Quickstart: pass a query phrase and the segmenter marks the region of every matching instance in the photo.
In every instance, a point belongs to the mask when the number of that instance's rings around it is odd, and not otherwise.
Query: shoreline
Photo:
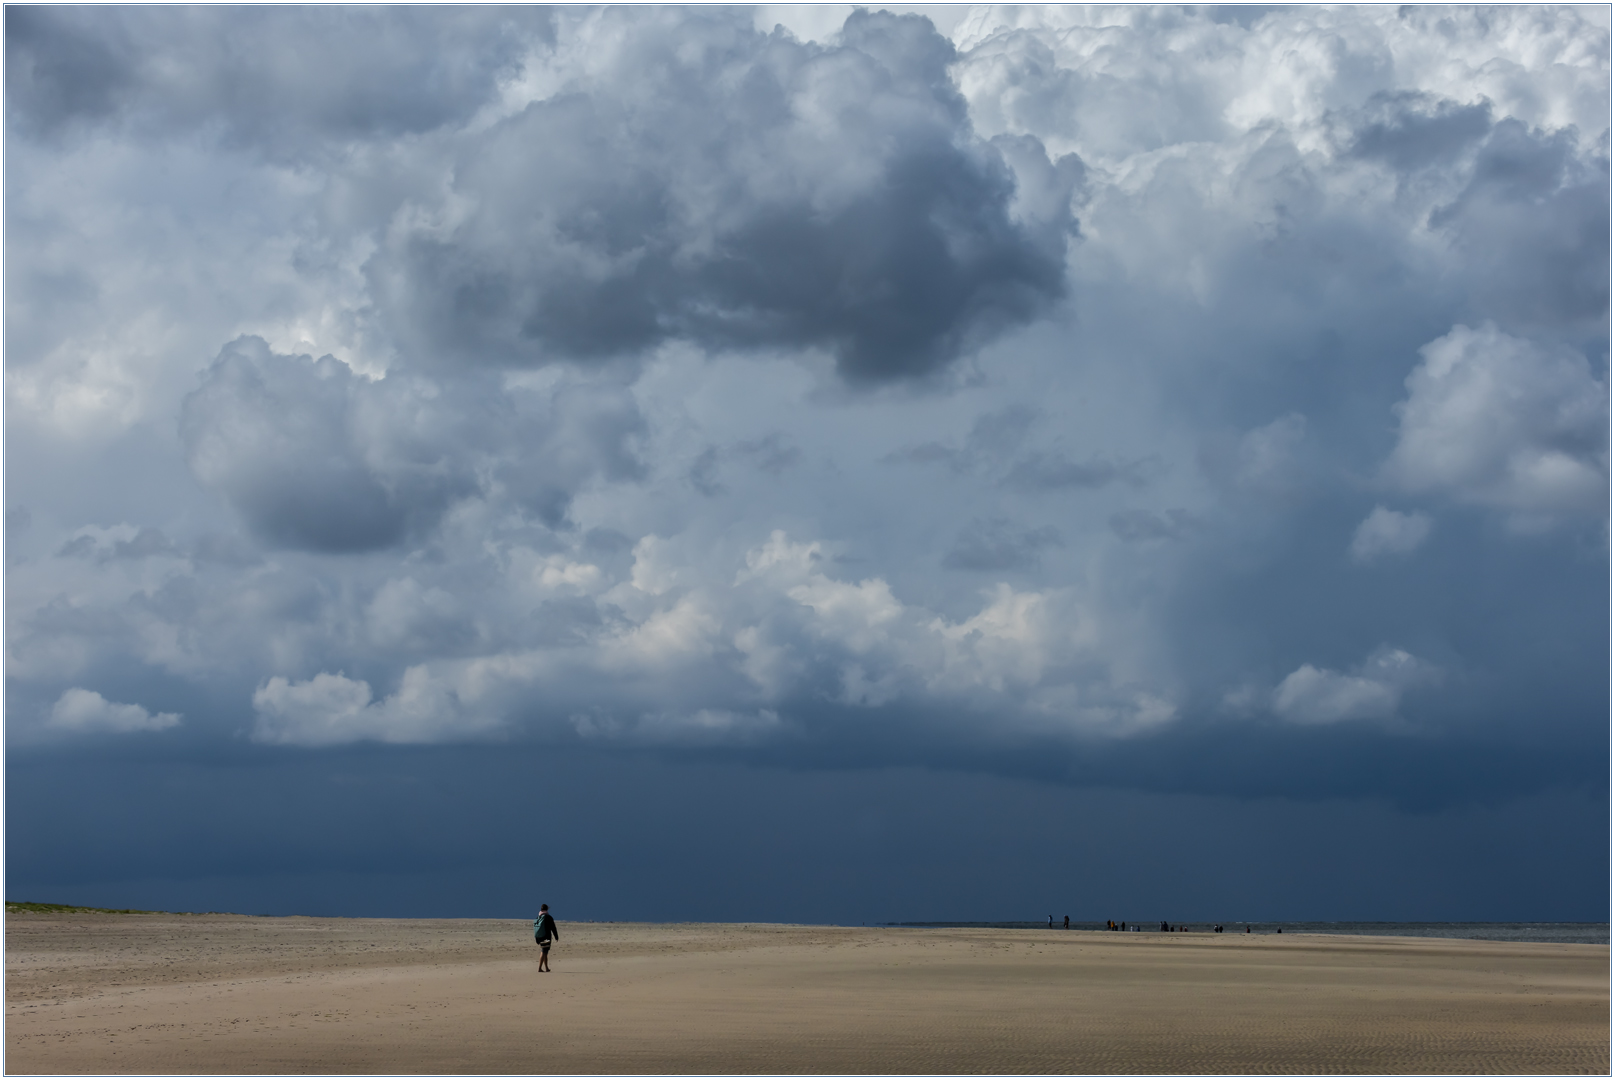
[[[730,923],[698,921],[648,923],[636,920],[574,920],[577,925],[604,926],[655,925],[678,926],[776,926],[898,930],[921,929],[1004,930],[1161,934],[1166,933],[1213,933],[1212,926],[1222,925],[1224,934],[1244,934],[1247,926],[1251,936],[1274,934],[1353,937],[1434,938],[1449,940],[1504,941],[1609,945],[1609,921],[1499,921],[1281,920],[1212,922],[1204,920],[1175,924],[1172,931],[1161,931],[1159,923],[1127,924],[1126,931],[1112,931],[1099,921],[1086,920],[1066,926],[1031,920],[950,920],[852,923],[810,923],[755,921]],[[202,912],[96,908],[67,905],[7,902],[7,914],[95,915],[192,918],[206,916],[257,919],[287,919],[294,918],[388,922],[405,921],[496,921],[507,918],[519,921],[525,916],[350,916],[206,911]]]

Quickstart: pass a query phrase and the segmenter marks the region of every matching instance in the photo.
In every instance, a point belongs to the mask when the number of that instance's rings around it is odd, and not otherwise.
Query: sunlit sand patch
[[[265,918],[225,915],[8,914],[6,1068],[15,1072],[694,1073],[1157,1073],[1609,1073],[1609,953],[1608,946],[1308,935],[1118,934],[1079,931],[561,923],[550,974],[539,973],[529,923],[521,921]]]

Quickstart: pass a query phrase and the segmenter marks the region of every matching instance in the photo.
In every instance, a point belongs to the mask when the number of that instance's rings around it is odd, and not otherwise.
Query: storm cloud
[[[1276,842],[1300,819],[1353,847],[1363,873],[1420,872],[1419,903],[1384,917],[1504,917],[1570,895],[1548,918],[1606,911],[1603,877],[1479,843],[1486,829],[1569,828],[1578,850],[1607,851],[1608,738],[1609,90],[1607,12],[1562,8],[973,8],[931,12],[808,9],[50,8],[7,9],[7,605],[8,870],[14,886],[119,906],[272,894],[286,910],[386,911],[397,882],[446,898],[434,881],[476,861],[508,902],[541,884],[617,916],[804,917],[792,873],[750,879],[725,844],[801,851],[833,869],[812,894],[822,918],[908,917],[957,857],[914,823],[955,820],[954,789],[971,791],[984,845],[1042,815],[1086,815],[1095,835],[1181,830],[1183,816]],[[449,842],[484,816],[543,813],[570,835],[553,884],[502,869],[494,847]],[[134,849],[101,843],[89,812],[44,823],[20,793],[61,787],[140,803]],[[727,907],[669,869],[649,838],[687,811],[714,839],[675,843],[683,865],[748,901]],[[413,841],[380,824],[437,790],[473,793]],[[295,787],[313,801],[236,852],[220,838]],[[1255,860],[1241,866],[1304,916],[1334,903]],[[1126,845],[1098,845],[1107,880],[1167,887]],[[1488,857],[1429,871],[1405,836]],[[1073,882],[1006,874],[1022,891],[975,890],[982,906]],[[858,884],[905,849],[917,854],[888,891]],[[555,791],[529,789],[545,760],[579,771]],[[819,829],[857,836],[849,862],[814,845]],[[1202,866],[1206,895],[1237,897],[1236,882]],[[184,851],[155,839],[190,819]]]
[[[925,375],[1036,313],[1062,292],[1064,241],[1074,225],[1068,198],[1016,207],[1016,176],[993,146],[971,132],[965,102],[946,75],[955,50],[921,17],[859,12],[849,18],[836,46],[826,48],[699,14],[613,11],[601,14],[584,36],[603,47],[586,65],[562,65],[554,91],[471,137],[457,156],[452,185],[414,227],[398,222],[369,270],[373,287],[421,358],[516,365],[625,356],[677,338],[712,348],[767,347],[828,349],[847,379],[869,383]],[[1036,147],[1034,163],[1053,169]]]

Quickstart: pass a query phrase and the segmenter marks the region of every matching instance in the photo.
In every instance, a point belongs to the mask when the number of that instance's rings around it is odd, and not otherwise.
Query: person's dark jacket
[[[544,911],[537,921],[535,937],[540,940],[554,939],[558,941],[559,936],[555,921],[550,913]]]

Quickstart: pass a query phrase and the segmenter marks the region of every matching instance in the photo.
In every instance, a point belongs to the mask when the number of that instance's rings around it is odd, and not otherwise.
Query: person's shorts
[[[549,939],[540,939],[535,936],[535,941],[539,946],[544,954],[550,950],[551,942]]]

